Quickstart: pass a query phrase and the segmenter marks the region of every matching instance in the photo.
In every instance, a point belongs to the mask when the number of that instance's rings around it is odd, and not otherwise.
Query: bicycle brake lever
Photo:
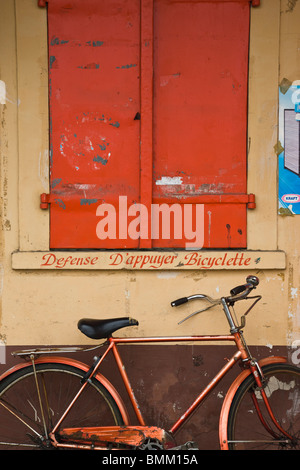
[[[188,319],[200,313],[210,309],[217,305],[221,303],[221,301],[220,300],[214,301],[211,299],[209,300],[214,303],[205,308],[192,313],[179,322],[178,325],[179,325]]]

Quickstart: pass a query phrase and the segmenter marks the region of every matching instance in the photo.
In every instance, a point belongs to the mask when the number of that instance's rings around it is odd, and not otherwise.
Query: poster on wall
[[[277,151],[279,159],[279,186],[278,190],[279,206],[279,214],[284,215],[291,215],[300,214],[300,79],[292,83],[287,80],[283,80],[279,89],[279,141],[277,145]]]

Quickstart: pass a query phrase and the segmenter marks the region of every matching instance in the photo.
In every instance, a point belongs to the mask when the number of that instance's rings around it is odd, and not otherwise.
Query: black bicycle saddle
[[[127,317],[122,317],[120,318],[115,318],[104,320],[85,318],[79,320],[77,325],[80,331],[84,334],[90,338],[95,339],[107,338],[111,336],[113,332],[121,328],[131,326],[138,325],[138,321],[134,319]]]

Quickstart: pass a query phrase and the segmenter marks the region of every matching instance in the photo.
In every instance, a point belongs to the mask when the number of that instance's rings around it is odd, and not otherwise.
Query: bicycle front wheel
[[[274,426],[263,403],[263,399],[252,374],[245,379],[238,389],[235,395],[229,412],[228,423],[228,441],[230,450],[285,450],[300,449],[300,369],[294,366],[286,364],[273,364],[262,368],[265,379],[263,386],[273,413],[278,423],[293,439],[289,439]]]
[[[15,450],[51,448],[52,444],[48,438],[49,434],[82,386],[81,381],[85,372],[73,366],[57,363],[36,364],[36,374],[34,373],[33,366],[29,366],[11,374],[0,383],[0,449]],[[87,385],[63,421],[63,427],[111,426],[124,424],[120,411],[114,399],[106,388],[100,382],[93,378]]]

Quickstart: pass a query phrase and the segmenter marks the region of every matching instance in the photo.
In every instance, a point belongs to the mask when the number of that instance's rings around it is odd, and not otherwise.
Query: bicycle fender
[[[122,416],[125,425],[129,425],[129,416],[125,406],[122,399],[117,391],[107,378],[98,372],[93,376],[108,390],[116,402]],[[75,367],[85,372],[89,371],[89,366],[75,359],[71,358],[61,357],[46,356],[35,359],[35,364],[51,363],[62,364]],[[30,362],[23,362],[25,363],[20,363],[14,366],[5,372],[0,376],[0,381],[17,371],[24,368],[32,366]]]
[[[228,443],[227,435],[228,419],[230,409],[233,398],[239,387],[242,383],[252,372],[248,369],[244,369],[236,378],[231,385],[224,399],[220,415],[219,428],[219,436],[220,446],[221,450],[229,450]],[[278,363],[286,363],[287,359],[285,357],[273,356],[272,357],[268,357],[258,361],[260,367],[271,364]]]

